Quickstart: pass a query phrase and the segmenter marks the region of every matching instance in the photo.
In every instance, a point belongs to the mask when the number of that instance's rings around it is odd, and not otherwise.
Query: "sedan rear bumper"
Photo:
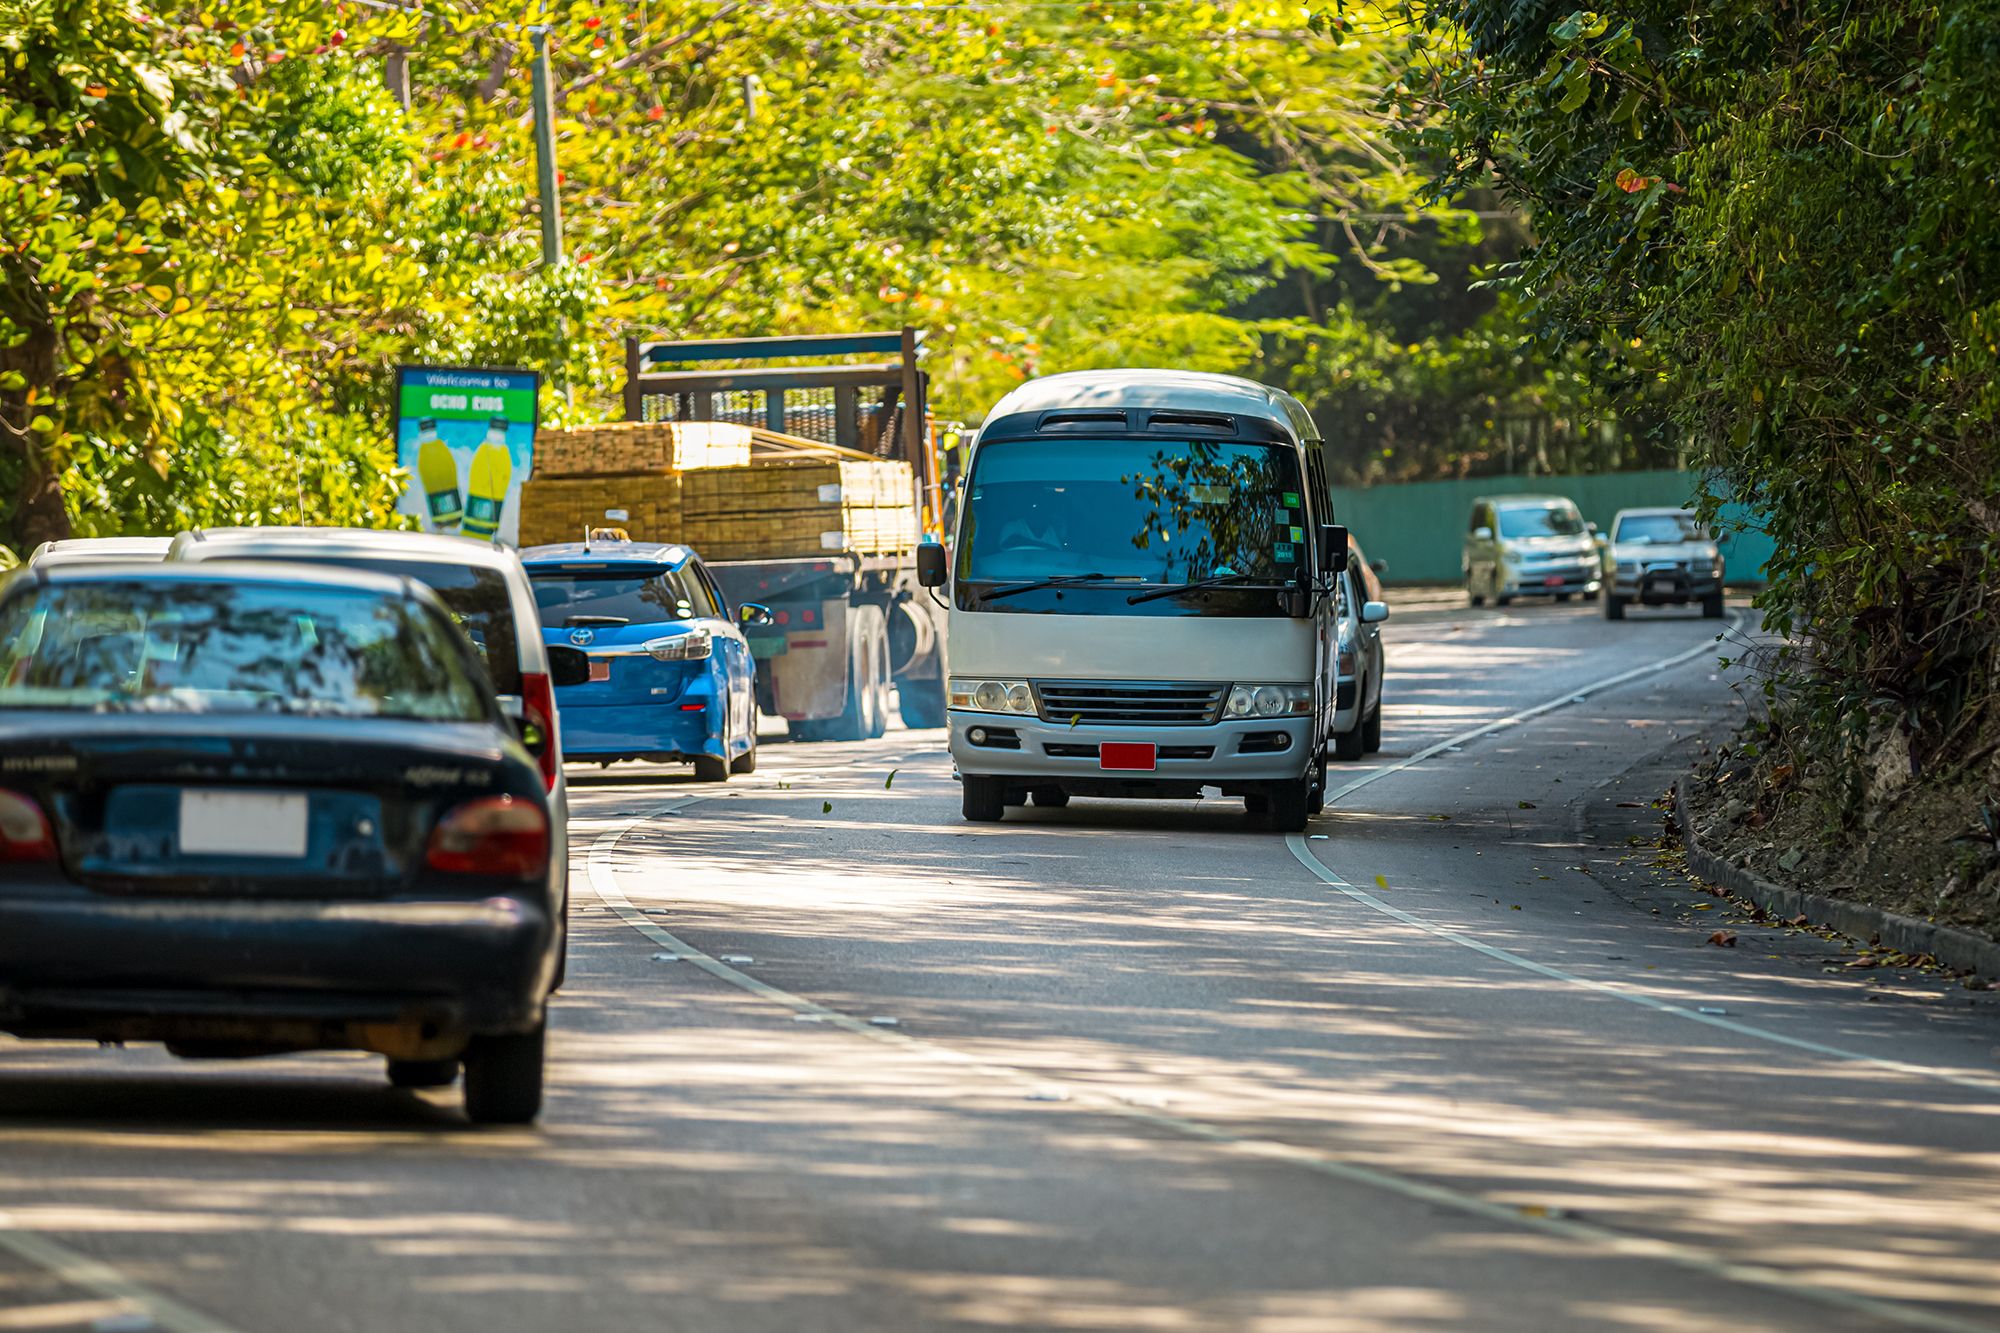
[[[725,758],[722,739],[711,724],[717,705],[712,697],[690,693],[677,699],[656,704],[614,705],[573,705],[559,701],[564,759],[573,760],[652,757],[663,758],[690,758],[698,754]],[[701,703],[699,711],[682,706]]]
[[[400,1026],[448,1041],[470,1035],[526,1031],[538,1024],[555,974],[560,935],[546,907],[506,895],[478,901],[218,901],[184,898],[114,898],[72,890],[39,895],[12,884],[0,890],[0,1028],[26,1036],[66,1035],[128,1040],[162,1039],[206,1031],[294,1033],[314,1027],[366,1024]],[[365,1044],[298,1038],[299,1046]]]

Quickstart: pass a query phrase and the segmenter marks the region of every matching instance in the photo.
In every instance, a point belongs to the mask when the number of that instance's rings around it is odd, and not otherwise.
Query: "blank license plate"
[[[303,794],[186,790],[180,795],[179,842],[181,853],[303,858],[307,848],[308,798]]]
[[[609,681],[611,666],[609,659],[594,659],[589,660],[589,681],[594,682]]]
[[[1102,770],[1153,771],[1157,769],[1157,747],[1154,743],[1107,742],[1100,745],[1100,766]]]

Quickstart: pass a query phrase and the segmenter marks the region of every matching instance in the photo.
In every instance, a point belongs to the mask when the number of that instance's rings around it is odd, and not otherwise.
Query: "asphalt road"
[[[1607,626],[1591,607],[1520,606],[1505,612],[1433,611],[1392,620],[1384,753],[1339,772],[1335,804],[1300,838],[1246,830],[1239,802],[1090,802],[965,826],[938,732],[897,732],[871,745],[769,745],[760,773],[718,790],[663,769],[572,770],[575,932],[569,985],[555,1011],[553,1094],[539,1131],[471,1132],[450,1095],[393,1092],[360,1056],[191,1066],[152,1051],[0,1042],[0,1330],[469,1330],[1037,1328],[1183,1330],[2000,1328],[2000,1013],[1949,979],[1851,968],[1837,943],[1744,921],[1657,860],[1655,799],[1698,742],[1741,710],[1713,623],[1661,613]]]

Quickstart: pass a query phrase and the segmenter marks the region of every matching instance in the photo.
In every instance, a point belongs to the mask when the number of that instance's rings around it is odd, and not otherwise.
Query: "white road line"
[[[232,1327],[148,1289],[107,1263],[87,1257],[38,1233],[15,1226],[6,1212],[0,1212],[0,1247],[45,1270],[70,1286],[130,1305],[144,1312],[154,1325],[168,1333],[238,1333]]]
[[[1333,1179],[1379,1190],[1498,1224],[1519,1227],[1584,1245],[1609,1256],[1662,1262],[1708,1277],[1759,1287],[1809,1303],[1846,1310],[1903,1327],[1977,1333],[1987,1327],[1930,1311],[1814,1285],[1782,1270],[1730,1262],[1681,1243],[1633,1236],[1575,1219],[1539,1215],[1453,1188],[1398,1176],[1307,1148],[1268,1139],[1243,1137],[1204,1123],[1159,1112],[1090,1086],[987,1061],[899,1030],[882,1028],[744,973],[690,945],[643,915],[620,889],[613,860],[619,842],[652,819],[713,798],[705,795],[672,802],[601,832],[591,843],[587,865],[591,887],[612,911],[643,936],[718,979],[790,1011],[911,1054],[1036,1091],[1062,1085],[1070,1094],[1069,1101],[1250,1157],[1288,1164]]]
[[[1288,835],[1287,846],[1306,869],[1331,887],[1367,907],[1433,935],[1516,968],[1573,986],[1610,996],[1638,1006],[1755,1039],[1820,1055],[1904,1074],[1918,1076],[1984,1092],[2000,1091],[2000,1078],[1876,1057],[1705,1013],[1626,987],[1584,978],[1487,943],[1450,928],[1431,923],[1347,882],[1313,856],[1300,834]]]
[[[1678,666],[1712,649],[1715,642],[1741,628],[1742,616],[1740,612],[1731,615],[1727,626],[1716,639],[1675,655],[1566,692],[1543,703],[1484,724],[1435,743],[1410,756],[1360,776],[1328,794],[1325,801],[1330,804],[1380,779],[1409,768],[1451,748],[1517,725],[1571,704],[1584,701],[1589,696],[1631,681]]]

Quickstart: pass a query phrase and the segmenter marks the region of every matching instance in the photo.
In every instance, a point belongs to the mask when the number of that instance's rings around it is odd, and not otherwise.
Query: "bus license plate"
[[[1155,771],[1157,767],[1157,746],[1153,743],[1119,742],[1107,742],[1100,745],[1100,767],[1104,770],[1135,771]]]
[[[1564,577],[1557,575],[1545,576],[1543,581],[1545,586],[1560,586],[1564,581]]]

